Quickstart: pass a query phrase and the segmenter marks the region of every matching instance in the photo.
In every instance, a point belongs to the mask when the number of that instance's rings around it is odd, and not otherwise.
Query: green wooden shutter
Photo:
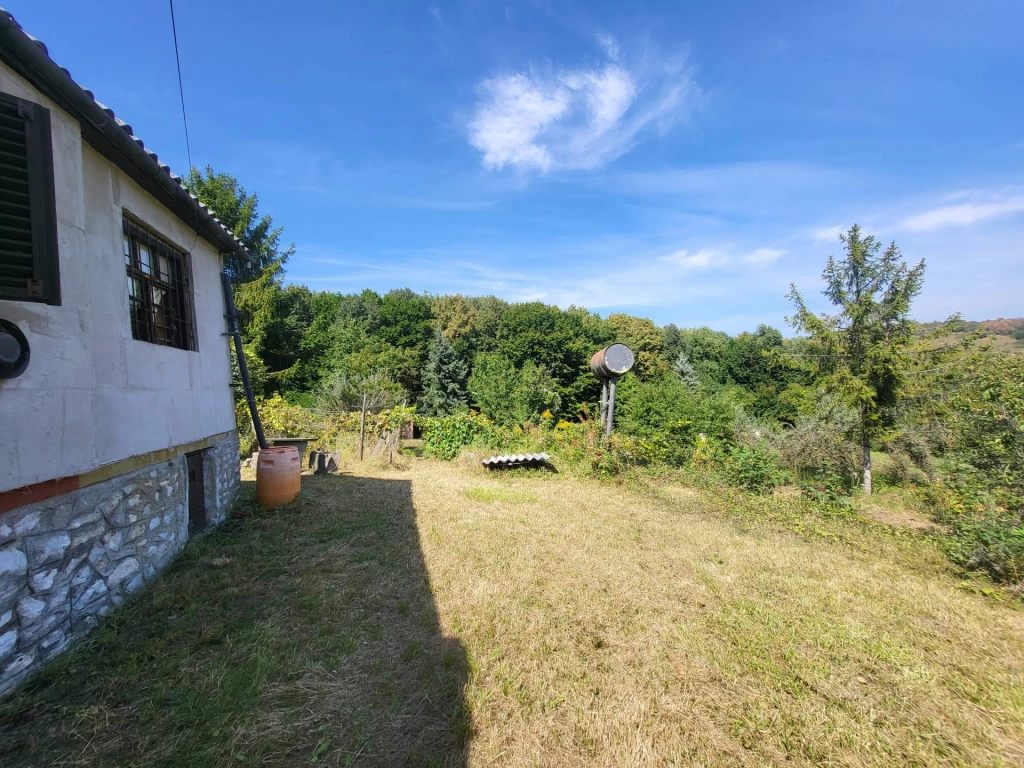
[[[53,181],[52,148],[50,134],[49,111],[38,105],[0,92],[0,299],[36,301],[60,304]]]

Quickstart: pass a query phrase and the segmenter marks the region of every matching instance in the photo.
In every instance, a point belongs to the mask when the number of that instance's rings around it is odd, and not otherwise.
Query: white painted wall
[[[0,62],[0,90],[38,103],[51,111],[62,306],[0,300],[0,318],[15,322],[27,336],[32,351],[29,368],[17,379],[0,380],[0,492],[50,479],[75,475],[124,458],[197,440],[236,428],[230,386],[230,359],[219,273],[222,265],[216,249],[82,140],[79,123]],[[198,352],[189,352],[132,339],[122,241],[122,209],[128,210],[167,239],[191,253]]]

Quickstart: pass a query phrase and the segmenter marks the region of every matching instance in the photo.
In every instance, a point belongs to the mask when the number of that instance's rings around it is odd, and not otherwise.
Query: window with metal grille
[[[189,257],[184,250],[172,244],[126,212],[123,217],[123,248],[127,271],[129,310],[133,338],[186,350],[195,350]]]
[[[52,151],[49,111],[41,106],[0,92],[0,299],[47,302],[60,305],[60,291],[57,252],[57,240]]]

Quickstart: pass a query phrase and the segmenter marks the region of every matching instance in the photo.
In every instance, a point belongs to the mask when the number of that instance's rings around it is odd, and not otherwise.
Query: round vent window
[[[29,364],[30,352],[28,341],[18,326],[9,321],[0,319],[0,379],[8,379],[15,378],[22,374]]]

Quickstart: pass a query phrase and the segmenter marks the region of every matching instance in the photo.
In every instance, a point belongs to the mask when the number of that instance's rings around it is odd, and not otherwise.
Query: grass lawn
[[[979,595],[949,573],[936,546],[919,530],[890,533],[882,523],[786,517],[766,501],[742,505],[718,492],[689,489],[666,481],[626,487],[543,474],[489,475],[469,467],[412,459],[404,468],[346,467],[356,474],[304,478],[301,498],[289,508],[269,512],[253,506],[249,482],[236,520],[192,546],[151,590],[115,614],[86,644],[59,659],[0,706],[0,765],[129,765],[662,766],[686,765],[1009,766],[1024,764],[1024,614],[1019,603]]]

